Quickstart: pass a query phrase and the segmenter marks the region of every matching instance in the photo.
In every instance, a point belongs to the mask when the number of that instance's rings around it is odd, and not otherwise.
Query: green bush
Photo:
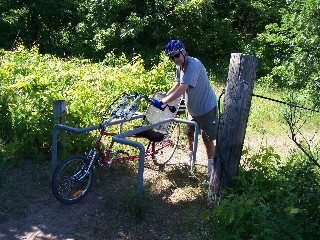
[[[320,209],[317,203],[320,195],[319,188],[319,183],[320,171],[309,164],[303,156],[295,153],[291,157],[287,162],[281,163],[280,157],[276,154],[272,148],[268,148],[262,147],[260,152],[252,156],[248,156],[247,152],[237,180],[237,185],[232,189],[225,190],[223,194],[223,199],[212,211],[209,215],[204,215],[208,218],[213,237],[218,240],[241,239],[318,239],[320,235],[318,230],[320,226]]]
[[[149,70],[145,69],[143,60],[138,54],[130,60],[123,55],[118,57],[111,53],[107,55],[104,61],[100,63],[93,63],[85,59],[62,59],[49,55],[40,55],[37,47],[28,50],[20,46],[14,51],[0,51],[0,81],[1,85],[0,92],[0,116],[4,119],[0,127],[0,138],[4,143],[3,152],[10,158],[26,158],[42,160],[48,156],[51,146],[51,134],[53,123],[52,110],[53,100],[65,100],[67,104],[67,125],[78,128],[99,124],[106,115],[106,109],[120,93],[138,91],[150,95],[156,90],[166,91],[171,84],[168,80],[173,78],[173,72],[168,70],[172,67],[167,59],[163,55],[161,63],[155,65]],[[68,141],[70,150],[76,151],[84,147],[83,142],[88,145],[88,134],[75,136]]]
[[[302,1],[288,0],[286,3],[286,7],[279,9],[281,16],[281,20],[277,22],[271,22],[265,26],[264,32],[258,34],[250,48],[254,55],[260,58],[260,73],[262,77],[259,81],[266,81],[274,85],[281,87],[289,87],[294,89],[305,88],[310,82],[317,81],[320,67],[319,64],[319,16],[319,0]]]

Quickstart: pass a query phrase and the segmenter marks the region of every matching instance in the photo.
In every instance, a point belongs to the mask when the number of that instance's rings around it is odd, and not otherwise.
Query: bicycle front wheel
[[[71,204],[81,201],[88,192],[91,186],[93,178],[93,168],[88,169],[89,165],[89,160],[85,156],[79,155],[74,155],[69,157],[68,157],[61,162],[56,169],[53,175],[52,182],[52,189],[53,193],[57,200],[65,204]]]
[[[163,167],[169,162],[173,155],[177,147],[179,141],[180,133],[180,127],[179,123],[172,123],[171,128],[166,137],[160,142],[154,142],[152,148],[153,146],[153,153],[154,151],[153,157],[152,155],[154,164],[158,166]]]

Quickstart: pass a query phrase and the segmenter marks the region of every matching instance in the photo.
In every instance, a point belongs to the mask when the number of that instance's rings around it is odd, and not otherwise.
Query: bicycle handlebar
[[[162,106],[158,107],[160,110],[164,111],[167,106],[172,113],[176,112],[176,107],[175,106],[171,106],[167,104],[163,107]]]
[[[148,96],[144,94],[141,94],[138,92],[133,93],[135,94],[125,93],[122,94],[122,98],[114,108],[112,109],[111,114],[113,117],[122,117],[126,119],[130,119],[134,113],[135,113],[139,106],[139,105],[138,101],[142,98],[146,99],[148,102],[152,102]],[[163,111],[168,107],[171,112],[173,113],[177,111],[176,107],[174,106],[170,106],[167,104],[164,106],[157,107]],[[131,99],[134,98],[134,100],[130,103],[129,104],[129,99]]]

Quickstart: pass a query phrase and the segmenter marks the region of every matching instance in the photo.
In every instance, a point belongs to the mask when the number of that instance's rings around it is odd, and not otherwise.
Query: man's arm
[[[180,85],[181,84],[177,82],[167,93],[167,95],[169,95],[177,89]]]
[[[173,101],[178,98],[183,94],[184,94],[189,86],[188,84],[184,84],[176,83],[178,84],[174,85],[172,89],[171,88],[167,95],[167,96],[162,99],[162,103],[165,104],[169,103],[169,102]]]

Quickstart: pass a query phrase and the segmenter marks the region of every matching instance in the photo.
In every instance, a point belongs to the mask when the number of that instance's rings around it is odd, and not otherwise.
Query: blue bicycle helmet
[[[184,50],[184,43],[182,41],[178,40],[172,40],[168,42],[164,48],[165,52],[165,53],[167,56],[174,52],[180,51]]]

